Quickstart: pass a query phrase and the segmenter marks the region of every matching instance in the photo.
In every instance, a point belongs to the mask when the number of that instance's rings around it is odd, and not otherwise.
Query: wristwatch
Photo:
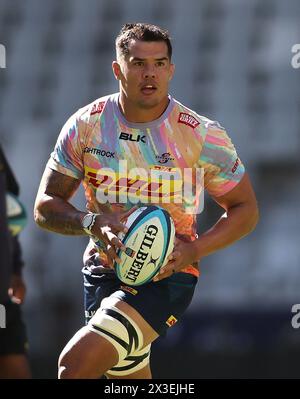
[[[92,235],[92,231],[91,231],[93,226],[94,226],[96,218],[98,215],[99,214],[91,213],[87,213],[83,218],[81,223],[84,231],[89,235]]]

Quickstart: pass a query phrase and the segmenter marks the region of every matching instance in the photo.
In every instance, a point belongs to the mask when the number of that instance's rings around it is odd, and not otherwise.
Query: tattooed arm
[[[80,180],[65,175],[50,169],[51,168],[46,168],[41,181],[34,207],[34,217],[35,221],[39,226],[48,230],[67,235],[81,235],[85,234],[81,225],[81,221],[85,213],[78,210],[67,201],[74,195],[80,184]]]
[[[82,227],[82,220],[86,213],[78,210],[68,202],[75,192],[80,184],[80,180],[65,175],[50,169],[46,168],[41,181],[34,208],[34,218],[36,223],[41,227],[51,231],[67,235],[82,235],[86,234]],[[120,248],[124,250],[124,246],[116,234],[121,231],[125,232],[127,227],[120,221],[124,221],[136,208],[132,207],[129,211],[104,213],[98,215],[92,229],[92,234],[100,239],[106,246],[109,264],[112,268],[113,260],[120,261],[117,255],[117,249]]]

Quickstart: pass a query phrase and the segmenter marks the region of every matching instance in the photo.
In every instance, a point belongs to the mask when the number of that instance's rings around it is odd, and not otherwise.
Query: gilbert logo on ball
[[[144,284],[150,281],[159,271],[161,267],[167,263],[167,259],[174,247],[175,229],[173,220],[166,210],[157,206],[149,206],[139,208],[128,217],[126,224],[128,231],[126,234],[122,233],[119,236],[126,247],[125,251],[118,251],[118,255],[121,260],[120,264],[115,262],[114,267],[117,275],[120,280],[130,286],[136,286]]]

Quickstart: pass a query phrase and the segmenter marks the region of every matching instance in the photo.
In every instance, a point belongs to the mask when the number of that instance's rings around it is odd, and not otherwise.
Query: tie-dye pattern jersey
[[[99,99],[80,109],[72,115],[63,127],[48,163],[50,168],[64,174],[83,181],[87,199],[90,203],[90,208],[97,212],[128,209],[135,204],[158,204],[166,209],[174,220],[177,237],[190,242],[196,239],[196,217],[203,209],[203,186],[211,196],[219,197],[227,193],[238,184],[244,173],[244,167],[237,155],[234,147],[224,128],[216,122],[199,115],[171,97],[167,108],[159,119],[146,123],[131,123],[126,120],[120,110],[118,103],[119,94],[114,94]],[[104,253],[90,240],[84,258],[85,263],[96,269],[103,269],[107,263]],[[199,276],[197,264],[187,266],[184,271]]]

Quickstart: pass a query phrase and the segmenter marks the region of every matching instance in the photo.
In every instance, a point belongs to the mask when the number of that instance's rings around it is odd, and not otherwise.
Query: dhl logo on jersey
[[[186,213],[193,214],[200,214],[204,208],[204,186],[203,181],[204,174],[202,168],[184,168],[183,171],[179,168],[175,168],[150,166],[148,170],[141,168],[135,168],[127,170],[127,160],[120,160],[118,170],[116,171],[110,168],[103,168],[95,169],[85,165],[85,174],[84,185],[94,188],[98,204],[126,204],[130,202],[133,204],[143,203],[183,205]]]
[[[130,201],[133,203],[150,201],[154,203],[161,202],[181,202],[182,198],[182,181],[181,172],[173,171],[171,175],[164,170],[156,169],[150,169],[150,173],[145,170],[140,168],[136,168],[128,173],[121,171],[116,172],[109,168],[103,168],[98,170],[85,166],[85,181],[96,189],[96,198],[101,203],[109,202],[113,203],[117,202],[126,203]]]

